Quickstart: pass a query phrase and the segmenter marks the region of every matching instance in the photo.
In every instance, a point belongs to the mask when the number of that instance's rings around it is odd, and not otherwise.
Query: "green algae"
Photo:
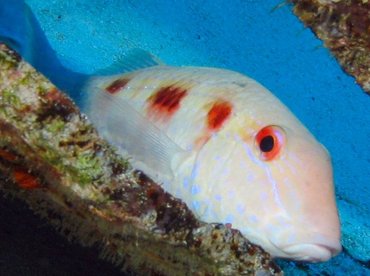
[[[10,105],[13,106],[18,109],[19,108],[21,107],[21,101],[17,95],[13,92],[7,89],[3,89],[0,98],[2,103],[6,105]]]
[[[81,154],[76,158],[76,161],[75,166],[77,170],[79,175],[80,185],[84,186],[96,180],[104,174],[102,163],[102,162],[91,153],[90,152],[86,152]]]
[[[0,63],[1,67],[7,70],[15,68],[19,66],[19,59],[17,56],[10,54],[7,53],[10,51],[6,51],[2,49],[0,49],[1,50],[0,53]]]
[[[290,0],[294,5],[294,13],[303,21],[306,26],[310,27],[317,36],[331,52],[335,56],[342,67],[348,74],[353,76],[366,93],[370,94],[370,70],[369,66],[370,62],[370,1],[366,0],[359,1],[359,0],[326,1],[314,0]]]
[[[14,194],[26,201],[32,208],[72,239],[84,245],[98,244],[102,249],[102,256],[118,264],[144,275],[155,274],[168,275],[201,273],[211,275],[219,274],[234,275],[238,272],[268,275],[272,274],[281,275],[281,270],[274,265],[267,254],[257,247],[253,247],[253,255],[246,249],[247,242],[241,235],[225,226],[211,224],[202,226],[181,201],[175,199],[143,174],[133,171],[128,159],[120,157],[104,140],[100,139],[94,129],[72,103],[43,77],[22,62],[14,67],[6,65],[9,70],[0,70],[0,98],[5,90],[5,97],[0,99],[0,108],[5,108],[10,117],[0,111],[0,141],[0,145],[19,156],[20,165],[42,180],[42,188],[33,191],[21,190],[15,185],[0,185],[0,189]],[[0,155],[0,173],[6,173],[13,169],[3,162]]]
[[[45,125],[45,130],[49,132],[53,135],[63,131],[65,129],[66,125],[65,121],[59,118],[57,118],[55,119],[50,121],[50,123],[46,124]]]

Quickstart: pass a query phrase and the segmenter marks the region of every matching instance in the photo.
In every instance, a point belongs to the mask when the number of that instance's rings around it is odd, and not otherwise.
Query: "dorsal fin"
[[[149,67],[161,65],[165,65],[159,59],[150,53],[144,50],[138,49],[132,49],[127,53],[120,58],[110,66],[99,71],[94,75],[107,75],[122,74]]]

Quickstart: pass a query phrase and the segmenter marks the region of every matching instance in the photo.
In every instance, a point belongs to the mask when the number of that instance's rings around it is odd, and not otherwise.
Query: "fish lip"
[[[312,262],[324,262],[337,255],[341,252],[342,248],[341,244],[339,239],[331,238],[315,233],[315,239],[299,240],[287,243],[271,242],[279,251],[280,253],[275,256],[277,257],[289,259],[293,259],[297,261]]]
[[[294,244],[286,247],[281,250],[288,256],[292,256],[295,260],[299,261],[312,262],[324,262],[330,259],[338,254],[341,250],[341,248],[328,246],[323,244],[308,244],[310,243],[305,244],[300,243],[298,244]]]

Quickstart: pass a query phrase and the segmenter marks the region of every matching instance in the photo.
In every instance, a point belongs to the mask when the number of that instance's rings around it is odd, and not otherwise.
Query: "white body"
[[[204,221],[230,223],[252,241],[260,245],[274,256],[309,261],[325,261],[340,251],[340,230],[334,195],[330,157],[326,151],[284,105],[269,92],[254,81],[237,73],[219,69],[187,67],[182,68],[158,66],[136,71],[132,70],[159,64],[147,53],[137,49],[125,57],[122,70],[134,72],[119,76],[97,77],[87,84],[86,104],[83,108],[101,133],[121,150],[133,156],[145,173],[162,182],[167,191],[180,198]],[[21,1],[9,1],[0,11],[0,40],[9,44],[60,88],[67,90],[72,95],[79,95],[89,76],[70,71],[63,66],[50,46],[30,9]],[[163,91],[164,98],[159,97]]]
[[[130,154],[138,162],[137,166],[152,177],[163,184],[165,190],[184,201],[202,221],[230,223],[250,240],[260,245],[274,256],[309,261],[325,261],[340,251],[340,230],[334,195],[330,157],[326,151],[284,105],[268,91],[256,82],[240,74],[224,70],[208,68],[157,66],[118,76],[96,78],[89,86],[86,112],[98,129],[109,141]],[[265,126],[276,126],[282,138],[282,148],[277,156],[268,161],[261,159],[261,150],[256,143],[256,134]],[[216,128],[209,127],[210,108],[219,102],[225,102],[231,105],[231,113],[221,117],[221,125]],[[157,99],[160,105],[155,105],[156,93],[167,87],[167,93],[175,89],[180,99]],[[174,112],[163,111],[161,105],[169,106],[177,104]],[[116,87],[111,84],[118,80],[125,80]],[[106,92],[108,87],[113,88],[113,93]]]

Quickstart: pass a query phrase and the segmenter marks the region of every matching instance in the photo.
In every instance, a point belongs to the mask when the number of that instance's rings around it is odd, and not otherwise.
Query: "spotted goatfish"
[[[288,109],[274,95],[255,81],[241,74],[223,69],[194,67],[176,67],[164,65],[144,51],[136,50],[124,59],[121,67],[122,73],[117,75],[89,77],[69,70],[61,65],[48,43],[32,13],[22,1],[15,1],[13,5],[1,5],[0,18],[8,17],[8,21],[0,19],[0,38],[14,48],[59,86],[69,92],[78,91],[80,107],[88,116],[103,136],[114,145],[134,158],[136,166],[161,183],[166,191],[183,200],[202,221],[230,223],[251,241],[261,246],[275,257],[314,262],[326,261],[341,251],[339,221],[335,202],[331,161],[327,151]],[[18,20],[17,29],[10,23]],[[19,28],[19,24],[23,24],[25,28]],[[39,51],[45,54],[41,58]]]

